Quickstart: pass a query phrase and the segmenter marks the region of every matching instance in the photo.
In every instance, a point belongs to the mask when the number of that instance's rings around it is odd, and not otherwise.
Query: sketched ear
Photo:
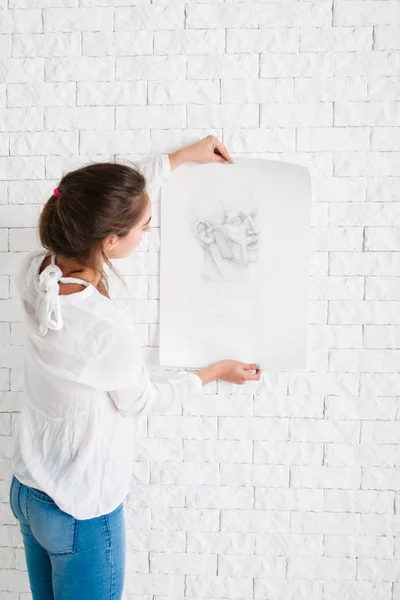
[[[215,241],[214,235],[211,232],[212,229],[208,222],[203,220],[202,221],[198,221],[195,228],[196,233],[198,237],[204,244],[209,245],[213,242]]]

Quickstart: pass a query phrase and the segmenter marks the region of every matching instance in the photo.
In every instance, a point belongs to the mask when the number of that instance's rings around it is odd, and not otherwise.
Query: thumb
[[[242,367],[246,370],[252,370],[256,369],[260,367],[260,363],[243,363],[244,366]]]

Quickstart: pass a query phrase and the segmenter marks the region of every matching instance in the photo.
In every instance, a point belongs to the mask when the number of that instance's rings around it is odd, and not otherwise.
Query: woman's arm
[[[164,153],[150,161],[139,166],[146,180],[146,186],[151,196],[157,192],[166,180],[170,178],[172,171],[185,162],[190,161],[202,163],[217,162],[223,163],[227,161],[233,163],[234,161],[225,148],[214,135],[209,135],[201,140],[168,154]]]
[[[223,144],[219,141],[217,137],[213,135],[209,135],[201,140],[178,150],[170,154],[169,155],[170,166],[172,171],[181,164],[186,161],[192,161],[201,163],[218,162],[222,163],[226,162],[234,163],[234,161]]]
[[[150,374],[145,364],[142,349],[138,343],[137,333],[133,327],[128,325],[118,325],[109,328],[98,337],[94,353],[81,372],[80,383],[90,386],[108,393],[118,410],[125,415],[136,415],[142,413],[165,412],[175,402],[181,402],[193,394],[203,393],[203,380],[196,373],[188,371],[171,372],[168,381],[158,383],[150,381]],[[211,379],[212,369],[210,369],[207,380],[211,381],[217,378],[217,371],[213,372],[213,379]]]

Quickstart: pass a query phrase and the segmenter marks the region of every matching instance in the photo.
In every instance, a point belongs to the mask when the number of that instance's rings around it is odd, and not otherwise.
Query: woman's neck
[[[97,287],[100,282],[100,276],[91,269],[87,267],[75,259],[61,256],[55,254],[55,263],[61,270],[63,274],[63,277],[77,277],[89,282],[96,287]],[[50,262],[50,257],[46,257],[46,259],[43,264],[43,268],[47,266]]]

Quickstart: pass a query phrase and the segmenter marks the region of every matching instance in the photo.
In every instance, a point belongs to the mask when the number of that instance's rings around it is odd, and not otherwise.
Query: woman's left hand
[[[210,134],[204,138],[169,155],[172,170],[180,164],[186,161],[192,161],[202,163],[218,162],[221,163],[229,162],[234,164],[234,161],[223,144],[218,139],[215,135]]]

